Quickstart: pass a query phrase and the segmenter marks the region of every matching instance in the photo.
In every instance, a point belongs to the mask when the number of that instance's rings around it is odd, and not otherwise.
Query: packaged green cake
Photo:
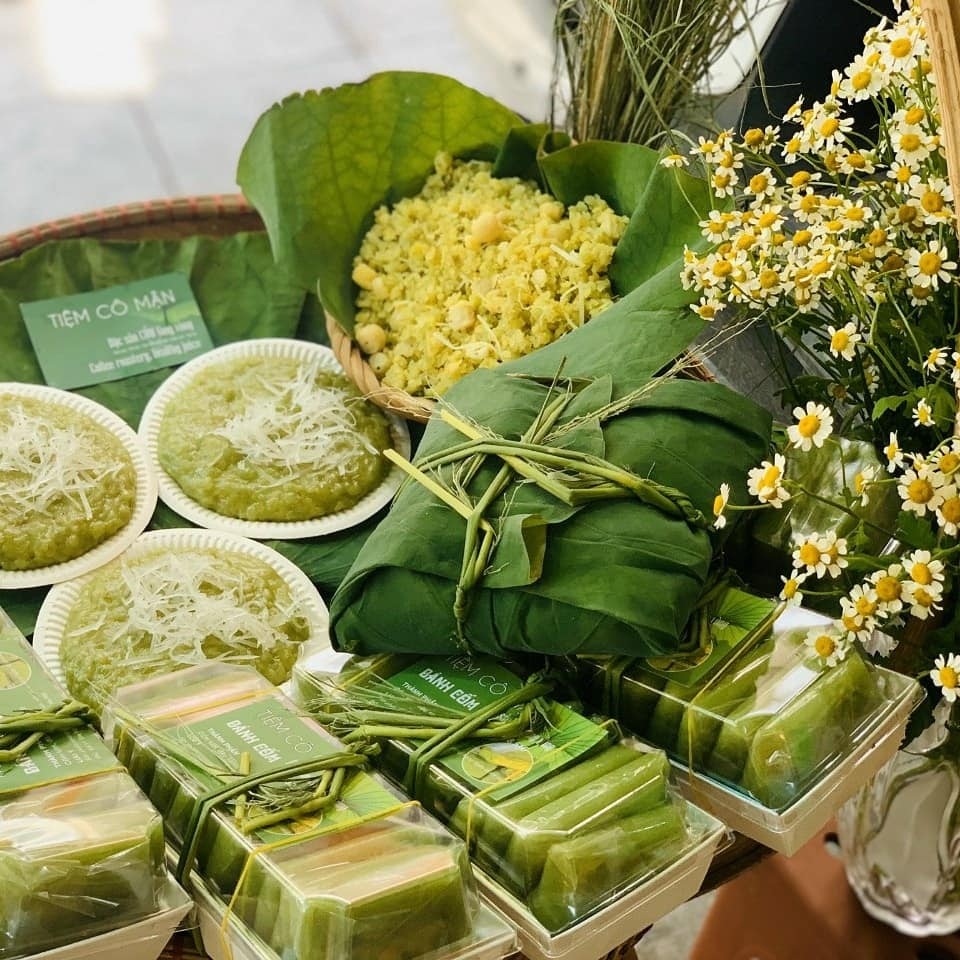
[[[165,909],[168,880],[164,865],[164,841],[160,817],[87,721],[83,706],[65,698],[64,692],[43,670],[26,641],[0,609],[0,959],[5,960],[27,956],[90,938],[139,922]]]
[[[395,656],[354,658],[323,650],[299,664],[294,673],[298,696],[320,720],[348,742],[378,741],[374,762],[465,840],[474,864],[513,899],[525,905],[527,924],[543,928],[544,940],[575,927],[684,857],[702,842],[711,827],[668,787],[669,763],[663,751],[646,749],[634,741],[622,740],[616,726],[594,722],[550,697],[550,684],[527,679],[490,658],[461,656],[422,658]]]
[[[240,923],[271,956],[334,958],[338,960],[414,960],[452,956],[472,941],[479,905],[464,845],[415,804],[407,802],[375,775],[365,771],[366,757],[339,744],[250,668],[210,662],[179,672],[175,686],[160,677],[125,689],[107,711],[106,728],[117,753],[164,815],[167,839],[180,856],[179,871],[218,899],[223,915]]]

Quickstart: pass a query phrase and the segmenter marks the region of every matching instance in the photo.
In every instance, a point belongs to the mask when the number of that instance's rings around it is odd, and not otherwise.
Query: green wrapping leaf
[[[259,119],[241,153],[237,174],[238,184],[265,221],[277,261],[309,291],[318,288],[325,306],[347,330],[352,329],[354,290],[351,278],[352,260],[378,206],[419,191],[438,152],[493,160],[511,127],[521,124],[520,118],[506,107],[450,78],[416,72],[387,72],[374,75],[364,82],[292,96],[271,108]]]
[[[680,171],[660,167],[658,152],[637,144],[596,142],[567,146],[569,139],[540,124],[524,124],[507,108],[448,77],[424,73],[384,72],[365,81],[287,98],[261,116],[242,151],[237,175],[242,191],[264,219],[278,263],[310,291],[318,287],[324,306],[348,332],[353,330],[355,287],[351,278],[352,264],[377,207],[416,193],[432,170],[435,155],[443,150],[457,157],[491,159],[497,176],[519,176],[543,184],[567,205],[598,193],[619,213],[631,218],[610,268],[614,290],[621,295],[648,283],[646,295],[627,310],[654,310],[686,304],[692,297],[678,284],[682,246],[702,244],[698,222],[712,206],[707,184]]]
[[[556,654],[573,653],[652,655],[675,651],[690,612],[705,583],[714,548],[709,533],[638,499],[599,501],[581,509],[565,505],[530,482],[510,487],[493,505],[487,516],[540,516],[547,522],[542,576],[531,584],[502,589],[482,579],[474,594],[466,625],[467,642],[475,649],[496,654],[519,650]],[[465,522],[420,485],[411,482],[401,491],[386,519],[373,531],[330,608],[337,645],[352,651],[451,653],[458,650],[453,606],[463,553]],[[632,409],[603,423],[604,458],[638,475],[683,491],[708,516],[720,482],[742,489],[747,469],[763,456],[771,423],[760,407],[717,384],[678,380],[662,382],[635,402]],[[649,384],[651,375],[684,348],[685,317],[671,314],[674,324],[662,325],[660,314],[639,312],[627,320],[613,308],[557,343],[497,369],[477,371],[456,384],[446,396],[451,408],[505,437],[518,437],[531,426],[549,388],[515,374],[521,372],[549,380],[565,360],[564,375],[585,379],[597,372],[615,401]],[[511,566],[519,571],[511,583],[521,583],[529,560],[515,542],[499,542],[487,565],[500,579]],[[439,453],[462,439],[452,428],[436,418],[427,427],[420,448],[421,458]],[[487,488],[499,464],[487,464],[467,487],[474,497]],[[417,596],[415,610],[407,599]]]
[[[42,376],[20,314],[19,303],[126,283],[137,278],[177,271],[187,275],[215,345],[253,337],[300,337],[313,340],[326,338],[318,302],[276,268],[265,233],[247,233],[224,238],[194,237],[178,241],[146,241],[138,243],[79,239],[45,244],[0,266],[0,325],[5,349],[0,353],[0,381],[42,382]],[[345,574],[377,518],[373,518],[362,525],[321,540],[273,542],[275,548],[299,565],[328,597]],[[172,371],[172,367],[75,391],[106,405],[135,428],[148,398]],[[47,588],[20,591],[0,591],[0,605],[29,636]],[[152,528],[191,526],[160,503],[151,524]]]

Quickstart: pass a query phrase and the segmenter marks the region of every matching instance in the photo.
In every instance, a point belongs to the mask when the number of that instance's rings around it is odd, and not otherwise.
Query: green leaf
[[[242,150],[236,176],[242,191],[264,219],[277,262],[307,290],[318,289],[324,305],[347,330],[352,329],[354,288],[351,278],[352,261],[377,206],[417,192],[430,172],[437,152],[493,160],[511,127],[521,124],[518,116],[495,101],[447,77],[417,72],[386,72],[373,75],[366,81],[289,97],[261,115]]]
[[[934,525],[927,519],[919,517],[915,512],[902,511],[898,518],[896,533],[896,538],[904,544],[914,549],[934,550],[937,546],[937,535]]]
[[[880,398],[874,405],[872,415],[874,421],[879,420],[882,415],[887,412],[896,412],[909,400],[909,396],[905,395],[901,396],[885,396]]]
[[[710,534],[639,500],[601,501],[575,511],[530,483],[511,487],[490,509],[490,518],[537,515],[546,521],[542,577],[521,588],[495,589],[481,581],[466,621],[471,645],[496,655],[510,652],[658,654],[675,651],[689,615],[706,579],[714,553]],[[453,603],[461,562],[466,523],[415,483],[403,488],[386,519],[371,535],[330,606],[338,645],[350,650],[437,653],[457,652]],[[700,509],[708,512],[719,483],[728,481],[746,500],[745,471],[761,458],[769,441],[770,417],[746,399],[715,383],[669,380],[645,391],[622,413],[601,423],[605,459],[652,480],[684,491]],[[681,340],[656,311],[622,315],[611,310],[563,339],[567,344],[565,374],[585,379],[594,371],[598,380],[595,404],[643,388]],[[472,374],[455,385],[445,398],[453,409],[507,438],[523,435],[541,406],[559,359],[552,345],[521,360]],[[488,564],[499,576],[521,581],[529,568],[528,546],[513,539],[500,541]],[[439,419],[429,422],[420,447],[421,458],[446,450],[459,439],[455,431]],[[480,471],[468,488],[475,498],[488,486],[496,463]],[[403,597],[418,596],[416,616],[404,611]],[[572,401],[581,417],[587,390]],[[597,436],[591,431],[582,436],[593,447]],[[521,371],[540,378],[539,382],[516,376]]]

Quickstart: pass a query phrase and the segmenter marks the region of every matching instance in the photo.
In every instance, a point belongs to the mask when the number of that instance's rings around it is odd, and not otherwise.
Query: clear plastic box
[[[589,752],[510,795],[495,799],[435,761],[428,768],[416,798],[466,841],[485,896],[517,924],[524,953],[532,957],[594,957],[618,946],[645,926],[696,892],[725,829],[720,822],[680,798],[668,783],[669,763],[664,753],[621,738],[615,730]],[[294,686],[304,705],[316,701],[316,695],[340,680],[347,698],[351,678],[370,675],[387,676],[408,663],[403,657],[349,658],[328,650],[306,659],[295,668]],[[375,762],[393,779],[401,783],[414,748],[409,741],[386,740]],[[509,755],[512,744],[477,745]],[[653,902],[658,908],[643,912]]]
[[[586,695],[595,705],[610,712],[632,733],[664,749],[680,772],[676,781],[686,796],[723,819],[731,827],[789,856],[820,829],[841,803],[855,792],[897,749],[910,713],[923,696],[917,681],[874,665],[853,650],[833,667],[826,667],[804,642],[809,629],[832,623],[822,616],[791,607],[778,618],[770,635],[724,664],[720,671],[687,686],[641,662],[582,661]]]
[[[445,960],[475,941],[480,905],[464,845],[416,804],[408,803],[376,776],[351,767],[336,807],[246,834],[228,807],[217,807],[200,825],[194,866],[207,896],[219,905],[218,912],[244,930],[267,951],[283,958],[313,956],[341,960],[379,960],[386,955],[404,960]],[[211,732],[222,741],[221,766],[233,769],[234,750],[248,744],[270,763],[285,767],[286,759],[272,757],[286,742],[295,754],[313,752],[326,757],[344,749],[309,718],[301,716],[276,689],[250,669],[209,662],[178,673],[176,686],[161,678],[123,689],[106,713],[105,728],[116,750],[164,816],[168,841],[180,851],[197,804],[228,777],[197,764],[197,744]],[[263,739],[271,729],[275,739]]]
[[[76,945],[115,931],[155,919],[172,908],[171,886],[164,864],[164,842],[161,818],[127,773],[116,769],[114,758],[92,728],[80,728],[43,737],[12,763],[0,763],[0,957],[4,960],[48,952],[56,956],[80,949]],[[66,696],[60,687],[47,675],[13,622],[0,610],[0,715],[52,708]]]

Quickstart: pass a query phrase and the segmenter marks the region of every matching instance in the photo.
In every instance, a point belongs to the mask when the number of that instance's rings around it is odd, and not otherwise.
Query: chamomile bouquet
[[[918,675],[952,702],[960,687],[960,620],[953,597],[960,566],[960,437],[957,402],[960,368],[957,234],[953,193],[947,174],[938,89],[919,0],[907,0],[894,21],[883,20],[865,35],[864,49],[843,72],[834,71],[829,93],[816,103],[795,102],[779,125],[706,136],[660,161],[665,165],[700,167],[711,184],[715,203],[700,225],[707,246],[685,251],[683,282],[695,295],[692,309],[703,319],[734,317],[739,324],[764,324],[775,334],[775,365],[785,377],[783,398],[794,419],[780,432],[780,446],[750,472],[739,493],[723,484],[714,503],[715,525],[722,528],[735,510],[773,511],[753,524],[760,538],[779,546],[783,560],[781,598],[789,603],[810,602],[835,617],[832,628],[812,630],[806,641],[826,665],[836,664],[858,643],[871,656],[891,656],[898,669]],[[859,129],[852,113],[871,105],[869,130]]]

